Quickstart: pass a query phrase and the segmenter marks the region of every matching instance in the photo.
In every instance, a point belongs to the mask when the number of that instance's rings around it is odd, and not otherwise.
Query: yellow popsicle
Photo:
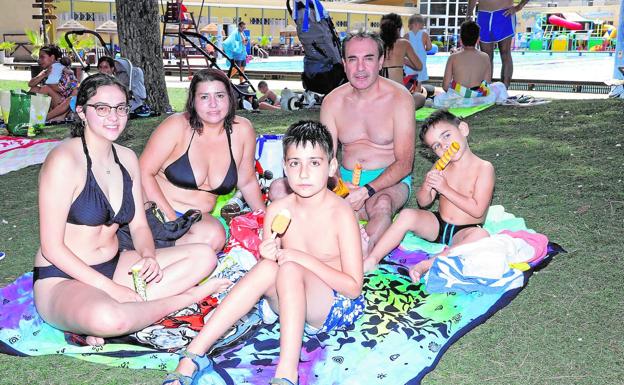
[[[272,236],[273,240],[278,235],[283,234],[286,230],[291,220],[291,213],[287,209],[283,209],[275,216],[273,220],[271,226]]]
[[[447,166],[453,155],[459,151],[460,147],[459,143],[455,142],[452,142],[448,149],[445,152],[436,162],[434,166],[438,171],[442,171]]]
[[[361,177],[362,167],[360,163],[356,163],[352,175],[352,184],[356,186],[359,186]]]

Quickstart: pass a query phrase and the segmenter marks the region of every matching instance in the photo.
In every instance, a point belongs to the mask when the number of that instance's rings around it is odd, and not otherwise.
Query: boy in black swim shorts
[[[489,235],[481,226],[485,219],[492,197],[495,178],[494,169],[491,163],[480,158],[471,152],[467,139],[470,130],[468,124],[445,110],[437,110],[423,124],[419,135],[422,142],[434,151],[436,156],[441,157],[454,141],[459,144],[459,150],[452,155],[446,167],[441,171],[434,168],[428,171],[420,188],[417,193],[417,203],[422,209],[405,209],[400,212],[396,220],[382,236],[372,251],[368,259],[364,263],[365,271],[371,270],[376,264],[399,244],[409,230],[426,240],[452,246],[473,242]],[[435,258],[430,258],[410,268],[410,275],[414,281],[419,281],[422,274],[428,270]],[[432,205],[436,198],[440,199],[437,213],[425,209]]]

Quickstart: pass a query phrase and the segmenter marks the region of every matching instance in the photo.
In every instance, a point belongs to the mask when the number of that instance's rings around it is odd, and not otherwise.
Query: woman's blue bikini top
[[[92,164],[85,141],[84,136],[81,136],[83,148],[87,161],[87,175],[85,185],[82,191],[75,200],[71,204],[67,219],[68,223],[79,225],[94,226],[104,225],[109,226],[114,223],[121,224],[128,223],[134,218],[135,208],[132,192],[133,181],[125,168],[119,161],[114,145],[112,149],[115,161],[119,166],[122,173],[123,181],[123,191],[121,207],[116,215],[106,196],[99,186],[95,177],[92,171]]]
[[[164,171],[165,177],[174,185],[180,188],[192,190],[197,190],[206,192],[217,195],[223,195],[228,193],[236,187],[238,180],[237,169],[232,150],[230,133],[226,130],[227,137],[231,161],[227,172],[224,179],[220,185],[214,189],[210,190],[206,190],[200,189],[197,185],[192,166],[191,166],[188,153],[195,133],[194,129],[186,151],[182,156],[170,164]]]

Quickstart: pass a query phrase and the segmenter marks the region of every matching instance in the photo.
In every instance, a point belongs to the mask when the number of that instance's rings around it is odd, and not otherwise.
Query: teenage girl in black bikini
[[[128,111],[127,93],[124,86],[108,75],[98,74],[85,80],[79,89],[76,109],[81,123],[71,131],[73,138],[62,143],[51,152],[41,169],[39,183],[39,205],[41,249],[36,253],[33,276],[35,304],[42,318],[52,325],[63,330],[88,335],[87,342],[93,344],[103,344],[103,338],[127,334],[144,328],[171,312],[183,307],[227,286],[228,280],[215,280],[199,287],[193,286],[209,274],[215,265],[204,255],[214,255],[213,251],[204,245],[192,245],[163,249],[156,252],[144,213],[138,161],[132,150],[113,144],[125,128]],[[120,224],[129,224],[136,250],[119,253],[116,232]],[[136,264],[142,265],[141,275],[148,283],[147,289],[148,301],[144,301],[134,292],[130,267]]]
[[[265,208],[255,173],[254,162],[256,134],[251,124],[247,119],[235,115],[236,107],[236,97],[228,79],[222,71],[214,69],[206,69],[195,74],[191,82],[185,112],[171,116],[158,126],[150,138],[140,158],[141,177],[147,200],[154,201],[170,220],[191,208],[200,210],[204,213],[202,221],[193,225],[188,233],[177,241],[176,245],[196,242],[208,244],[213,250],[221,250],[225,242],[225,232],[221,223],[209,214],[214,207],[218,196],[229,193],[235,188],[240,189],[246,201],[253,210]]]

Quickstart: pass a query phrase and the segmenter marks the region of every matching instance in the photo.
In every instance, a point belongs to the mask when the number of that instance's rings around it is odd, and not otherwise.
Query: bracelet
[[[364,186],[367,190],[368,192],[368,196],[371,197],[376,193],[375,189],[371,186],[369,184],[365,184]]]

